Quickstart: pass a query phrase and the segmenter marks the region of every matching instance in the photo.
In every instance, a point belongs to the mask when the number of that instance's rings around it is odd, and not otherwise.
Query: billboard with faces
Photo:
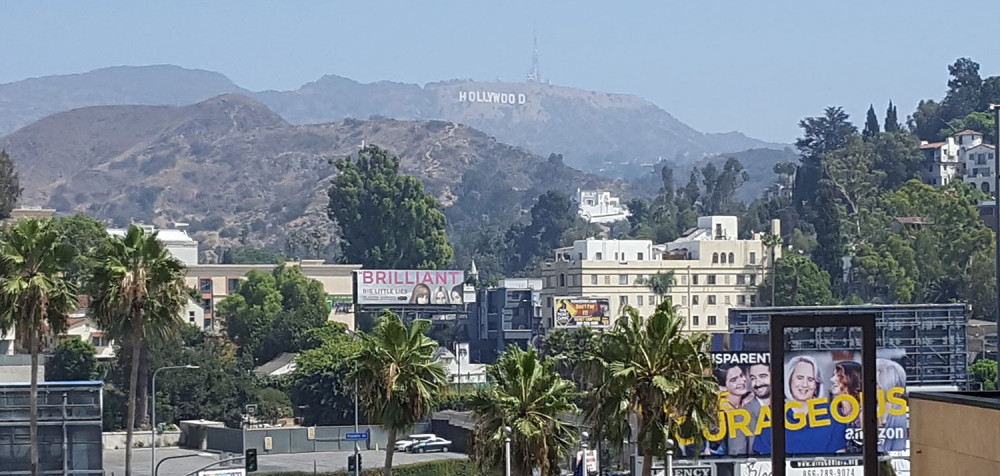
[[[718,383],[720,411],[717,425],[705,431],[707,444],[696,450],[691,442],[678,436],[682,454],[692,457],[696,451],[700,456],[751,457],[770,454],[772,409],[770,403],[773,392],[785,392],[786,452],[791,455],[861,454],[861,404],[862,398],[860,352],[846,351],[787,352],[783,364],[786,378],[781,389],[771,388],[770,382],[772,365],[769,353],[739,352],[712,353],[715,364],[714,374]],[[877,355],[877,405],[879,430],[878,443],[880,452],[905,450],[907,445],[907,402],[905,398],[906,371],[899,362],[905,356],[898,350],[880,350]]]

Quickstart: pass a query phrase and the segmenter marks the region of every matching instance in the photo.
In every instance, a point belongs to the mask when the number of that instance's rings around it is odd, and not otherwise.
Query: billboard
[[[608,299],[604,298],[569,297],[557,297],[554,301],[554,328],[600,327],[609,327],[611,320],[610,308]]]
[[[454,306],[464,304],[463,286],[465,278],[464,271],[446,270],[357,270],[355,277],[355,285],[356,303],[360,305],[413,306]]]
[[[771,454],[771,396],[773,392],[785,392],[786,454],[791,455],[806,455],[861,454],[862,437],[861,424],[861,373],[860,352],[850,351],[787,352],[783,363],[785,379],[783,388],[771,389],[770,382],[772,365],[769,353],[737,352],[721,352],[712,354],[715,365],[714,373],[719,386],[720,411],[717,426],[704,432],[708,443],[698,451],[700,456],[753,457]],[[905,399],[906,371],[899,362],[904,356],[900,350],[878,350],[876,364],[877,370],[878,452],[905,451],[907,444],[907,403]],[[694,456],[693,442],[678,438],[683,455]]]

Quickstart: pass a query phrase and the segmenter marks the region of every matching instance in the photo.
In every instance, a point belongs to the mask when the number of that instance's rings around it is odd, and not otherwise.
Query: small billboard
[[[356,305],[413,306],[457,306],[465,303],[463,286],[465,279],[465,271],[447,270],[357,270],[355,278]]]
[[[611,321],[610,305],[608,299],[604,298],[576,297],[557,297],[554,301],[554,327],[559,328],[602,327],[610,327]]]

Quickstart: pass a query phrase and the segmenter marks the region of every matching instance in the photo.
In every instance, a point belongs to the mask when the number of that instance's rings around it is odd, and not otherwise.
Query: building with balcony
[[[588,191],[577,190],[576,200],[578,204],[578,215],[584,219],[591,223],[610,223],[627,219],[628,215],[628,211],[621,204],[619,198],[611,196],[610,192]]]
[[[511,344],[526,350],[539,334],[541,321],[541,305],[542,279],[534,278],[507,278],[500,281],[496,287],[477,289],[475,303],[470,313],[468,328],[472,360],[480,362],[493,362]]]
[[[654,244],[649,240],[577,240],[572,246],[555,250],[555,258],[542,265],[542,328],[546,330],[554,328],[554,302],[557,297],[582,297],[607,299],[613,316],[618,316],[623,305],[634,307],[643,315],[652,312],[662,299],[669,299],[687,322],[686,328],[693,331],[726,332],[728,311],[732,307],[753,306],[757,304],[759,285],[765,283],[769,267],[768,249],[763,245],[764,231],[754,232],[749,240],[738,240],[738,219],[732,216],[707,216],[698,218],[698,225],[670,243]],[[657,296],[650,287],[651,278],[658,273],[673,273],[673,286],[665,296]],[[773,219],[769,233],[780,235],[780,221]],[[779,247],[774,250],[778,258],[781,252]]]
[[[950,136],[945,141],[932,143],[922,142],[920,148],[923,155],[923,160],[920,166],[921,178],[924,183],[933,186],[945,186],[957,177],[960,173],[959,143],[954,136]]]
[[[991,195],[995,192],[992,187],[995,180],[995,146],[987,144],[980,143],[970,148],[963,150],[962,154],[963,174],[963,181],[984,192]]]

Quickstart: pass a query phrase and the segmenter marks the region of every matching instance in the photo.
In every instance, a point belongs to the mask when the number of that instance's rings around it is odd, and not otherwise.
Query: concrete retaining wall
[[[104,432],[102,436],[104,449],[124,449],[126,440],[126,432]],[[157,447],[172,446],[178,446],[181,433],[178,429],[177,431],[166,431],[156,435]],[[142,431],[135,431],[133,434],[133,447],[142,447],[147,448],[151,446],[151,438],[150,431],[144,430]]]

